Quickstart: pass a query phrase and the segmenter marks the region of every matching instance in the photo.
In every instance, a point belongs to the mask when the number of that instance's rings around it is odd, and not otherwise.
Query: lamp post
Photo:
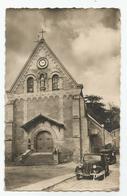
[[[79,123],[80,137],[80,163],[82,160],[82,150],[83,152],[82,145],[82,131],[81,118],[81,101],[80,100],[81,98],[79,94]]]

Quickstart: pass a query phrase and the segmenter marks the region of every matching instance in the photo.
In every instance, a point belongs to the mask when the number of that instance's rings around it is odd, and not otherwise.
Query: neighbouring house
[[[109,132],[105,129],[103,123],[102,125],[99,123],[93,118],[88,114],[87,117],[88,115],[88,130],[90,142],[89,141],[90,145],[90,151],[93,152],[99,152],[99,150],[107,144],[112,143],[112,137],[110,132]]]
[[[116,151],[119,152],[120,144],[120,128],[118,128],[111,131],[113,132],[111,132],[112,138],[112,142]]]

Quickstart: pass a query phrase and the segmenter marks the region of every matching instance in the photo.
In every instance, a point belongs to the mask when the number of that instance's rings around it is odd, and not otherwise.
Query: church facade
[[[31,55],[10,89],[7,93],[6,115],[5,140],[5,157],[7,161],[11,160],[15,161],[19,158],[27,164],[36,164],[36,159],[38,163],[44,162],[51,163],[57,163],[72,160],[79,160],[84,153],[90,151],[90,143],[88,129],[87,114],[82,91],[83,85],[77,83],[49,47],[43,38],[38,41],[38,42]]]

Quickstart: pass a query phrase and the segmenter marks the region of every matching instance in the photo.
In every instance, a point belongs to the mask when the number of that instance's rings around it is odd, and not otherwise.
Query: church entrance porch
[[[40,114],[29,121],[22,126],[22,127],[25,131],[26,142],[26,152],[24,152],[22,158],[23,158],[22,161],[24,165],[34,165],[53,164],[58,164],[59,162],[59,157],[58,159],[60,149],[64,142],[64,131],[65,129],[64,124],[61,123],[46,116]]]
[[[53,152],[53,140],[51,135],[52,134],[47,131],[40,131],[37,135],[35,139],[36,140],[35,143],[36,152]]]

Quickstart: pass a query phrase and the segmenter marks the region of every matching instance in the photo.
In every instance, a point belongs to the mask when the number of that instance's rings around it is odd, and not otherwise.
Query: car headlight
[[[84,164],[81,164],[77,167],[81,168],[83,165]]]
[[[95,165],[93,165],[93,169],[96,169],[97,166]]]

